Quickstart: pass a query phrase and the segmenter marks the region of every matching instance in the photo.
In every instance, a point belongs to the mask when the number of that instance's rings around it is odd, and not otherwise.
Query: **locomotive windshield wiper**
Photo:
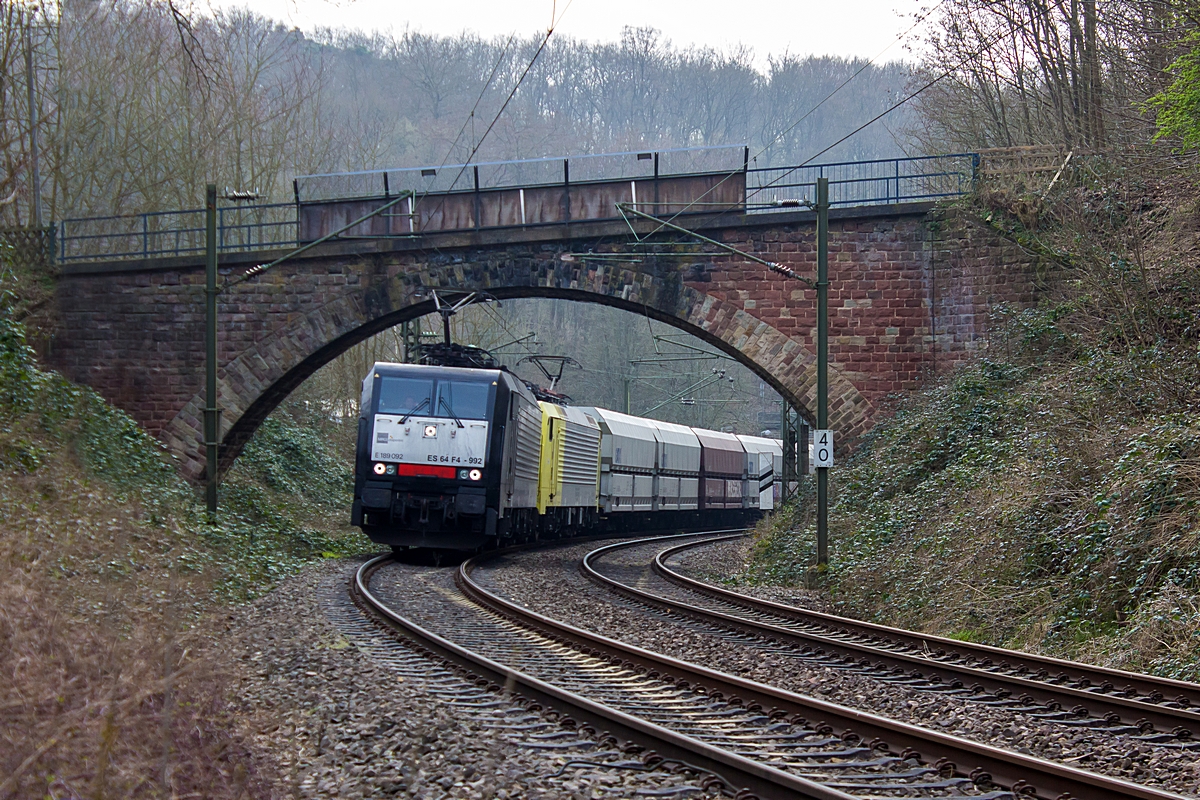
[[[439,409],[444,408],[454,420],[456,423],[457,427],[461,429],[465,427],[461,420],[453,411],[448,401],[439,392]]]
[[[411,416],[419,411],[424,407],[429,404],[429,398],[427,397],[416,406],[404,414],[399,421],[399,425],[405,423],[409,418]]]

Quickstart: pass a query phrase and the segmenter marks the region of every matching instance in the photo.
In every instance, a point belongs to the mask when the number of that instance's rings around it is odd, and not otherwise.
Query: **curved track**
[[[765,601],[686,577],[666,565],[672,558],[689,549],[741,536],[736,534],[673,546],[656,553],[651,566],[657,581],[644,573],[615,580],[598,567],[604,555],[636,544],[613,545],[593,552],[585,558],[583,569],[594,580],[641,600],[795,647],[800,654],[820,659],[826,664],[923,689],[952,693],[994,706],[1004,706],[1066,725],[1101,728],[1111,733],[1126,733],[1146,742],[1200,748],[1200,743],[1188,742],[1194,732],[1200,732],[1200,685],[928,635]]]
[[[359,603],[424,648],[473,673],[480,683],[510,690],[537,704],[552,707],[586,727],[602,730],[661,756],[717,775],[730,787],[762,797],[848,798],[853,797],[949,797],[1010,798],[1016,795],[1049,798],[1141,798],[1149,800],[1178,797],[1168,793],[998,749],[820,701],[645,651],[542,616],[489,592],[472,579],[472,571],[486,556],[465,562],[454,577],[460,597],[441,587],[417,603],[418,590],[385,592],[372,587],[372,576],[386,567],[387,558],[374,559],[359,570],[352,587]]]

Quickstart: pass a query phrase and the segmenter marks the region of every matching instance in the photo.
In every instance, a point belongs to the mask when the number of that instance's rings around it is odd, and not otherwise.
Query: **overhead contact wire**
[[[548,29],[540,44],[520,75],[500,108],[468,155],[460,169],[451,182],[450,187],[454,186],[465,172],[467,168],[515,96],[523,82],[535,65],[573,1],[570,0]],[[426,189],[426,193],[421,196],[423,198],[429,193]],[[444,196],[440,203],[446,202]]]
[[[497,74],[502,63],[507,55],[508,51],[516,37],[515,30],[510,36],[495,63],[490,74],[466,119],[455,138],[451,143],[447,154],[438,168],[439,171],[444,168],[451,158],[455,148],[466,130],[473,120],[478,109]],[[418,198],[422,199],[428,194],[428,190]]]
[[[748,199],[773,186],[787,176],[808,165],[817,158],[899,108],[950,75],[969,61],[985,53],[1007,36],[1026,27],[1026,23],[1013,21],[1009,29],[998,35],[982,48],[967,55],[935,77],[882,112],[808,158],[800,164],[793,166],[769,182],[758,188],[745,198]],[[669,226],[664,223],[674,219],[708,195],[732,177],[731,173],[665,221],[660,221],[660,225],[644,237],[651,236]],[[731,210],[737,207],[737,203],[726,205],[725,210]]]

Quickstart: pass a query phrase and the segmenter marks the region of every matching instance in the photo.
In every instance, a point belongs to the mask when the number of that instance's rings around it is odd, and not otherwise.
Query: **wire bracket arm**
[[[810,279],[801,275],[788,266],[766,260],[668,221],[638,210],[630,203],[616,203],[618,208],[622,215],[628,214],[657,223],[661,226],[687,235],[737,256],[762,265],[775,272],[804,283],[811,288],[816,288],[816,283]]]
[[[370,212],[326,235],[286,254],[269,263],[256,265],[245,271],[240,277],[225,284],[222,290],[230,288],[248,280],[276,266],[286,260],[290,259],[332,239],[362,223],[389,210],[402,201],[412,197],[414,193],[407,189],[382,206]]]

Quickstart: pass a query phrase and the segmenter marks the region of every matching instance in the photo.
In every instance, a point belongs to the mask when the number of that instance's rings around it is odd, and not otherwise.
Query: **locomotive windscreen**
[[[389,377],[383,377],[381,383],[377,413],[404,415],[418,412],[433,413],[431,409],[433,381],[428,379]]]
[[[490,383],[444,380],[438,382],[438,401],[432,413],[437,416],[449,415],[464,419],[488,419]]]

